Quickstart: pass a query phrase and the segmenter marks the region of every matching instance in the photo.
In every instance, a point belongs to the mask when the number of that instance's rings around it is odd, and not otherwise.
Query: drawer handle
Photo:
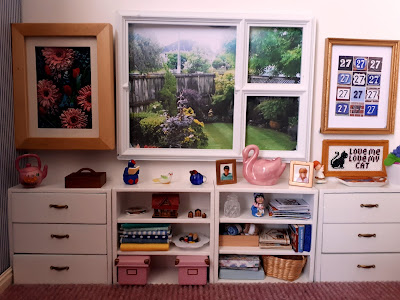
[[[358,234],[358,237],[364,237],[368,238],[372,237],[376,237],[376,234]]]
[[[379,204],[361,204],[360,207],[363,208],[363,207],[368,208],[378,208],[379,206]]]
[[[67,238],[67,239],[69,238],[69,234],[62,235],[52,234],[51,233],[51,238],[55,238],[60,239]]]
[[[377,266],[373,265],[362,265],[358,264],[357,266],[358,268],[362,268],[367,269],[374,268]]]
[[[69,270],[69,266],[60,267],[54,266],[50,266],[51,271],[52,270],[61,271],[65,270]]]
[[[50,208],[61,209],[68,209],[68,205],[62,205],[50,204],[49,206]]]

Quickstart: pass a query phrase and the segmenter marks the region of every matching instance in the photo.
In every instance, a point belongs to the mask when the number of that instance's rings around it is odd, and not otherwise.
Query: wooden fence
[[[144,110],[153,102],[157,101],[158,93],[162,89],[165,80],[163,74],[142,75],[130,74],[129,77],[130,91],[129,104],[131,112],[139,112]],[[192,89],[196,91],[201,95],[202,99],[211,100],[211,95],[215,94],[215,81],[214,83],[215,74],[206,73],[208,74],[174,74],[177,80],[177,91],[184,89]]]

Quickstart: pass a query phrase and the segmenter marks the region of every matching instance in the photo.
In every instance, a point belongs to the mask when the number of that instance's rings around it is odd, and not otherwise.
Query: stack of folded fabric
[[[152,224],[124,223],[120,225],[119,235],[120,239],[120,251],[165,251],[169,250],[169,245],[171,238],[171,224]]]
[[[220,279],[234,279],[243,280],[247,279],[252,280],[263,280],[265,277],[261,262],[260,257],[255,255],[242,255],[231,254],[227,255],[219,255],[219,265],[220,269],[219,276]]]

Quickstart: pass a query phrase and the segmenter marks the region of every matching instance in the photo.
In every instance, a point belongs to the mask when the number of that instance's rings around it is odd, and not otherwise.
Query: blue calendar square
[[[352,79],[352,74],[350,73],[339,73],[338,76],[338,85],[351,85]]]
[[[352,89],[351,90],[350,101],[359,102],[364,102],[365,100],[366,88],[364,87],[360,87],[354,86],[350,88]]]
[[[365,105],[365,116],[377,116],[378,112],[378,105]]]
[[[367,79],[367,85],[370,86],[380,86],[381,80],[381,74],[368,74]]]
[[[336,107],[335,111],[336,115],[349,115],[349,104],[347,103],[338,102],[337,104],[336,102]]]

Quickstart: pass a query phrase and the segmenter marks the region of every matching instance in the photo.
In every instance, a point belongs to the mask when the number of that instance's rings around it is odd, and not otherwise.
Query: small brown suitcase
[[[92,169],[88,168],[83,168],[75,172],[70,174],[65,177],[65,188],[101,188],[106,182],[106,172],[96,172]],[[87,170],[89,172],[83,172]]]

